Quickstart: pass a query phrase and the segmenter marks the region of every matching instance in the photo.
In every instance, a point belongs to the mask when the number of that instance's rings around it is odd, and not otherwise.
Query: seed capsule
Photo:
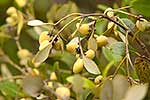
[[[84,63],[83,60],[84,59],[78,58],[76,62],[74,63],[73,67],[73,71],[74,73],[78,73],[82,71]]]
[[[95,57],[95,52],[91,49],[90,49],[85,53],[87,58],[92,59]]]
[[[90,28],[88,24],[81,24],[79,29],[78,30],[81,34],[85,35],[89,34],[89,32]],[[77,23],[76,25],[77,29],[79,27],[79,23]]]
[[[43,50],[43,49],[49,45],[49,41],[48,40],[44,40],[40,45],[39,47],[39,51]]]
[[[108,38],[106,36],[100,35],[102,36],[98,36],[96,39],[97,43],[99,47],[105,46],[108,42]]]

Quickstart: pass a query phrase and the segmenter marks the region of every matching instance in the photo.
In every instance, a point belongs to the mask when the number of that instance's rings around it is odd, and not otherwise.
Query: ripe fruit
[[[63,100],[67,100],[68,97],[69,99],[70,95],[70,90],[66,87],[65,87],[61,86],[63,87],[58,87],[55,92],[59,99]]]
[[[102,36],[98,36],[96,39],[97,43],[99,47],[105,46],[108,42],[108,38],[106,36],[100,35]]]
[[[52,72],[50,76],[50,80],[54,80],[52,81],[57,80],[57,77],[55,72]]]
[[[89,34],[89,32],[90,28],[88,24],[81,24],[79,29],[78,30],[81,34],[85,35]],[[76,25],[77,29],[79,27],[79,23],[77,23]]]
[[[78,44],[76,43],[68,43],[66,46],[67,51],[72,52],[70,53],[75,53],[76,51],[77,46],[78,48]]]
[[[91,49],[90,49],[85,53],[87,58],[92,59],[95,57],[95,52]]]
[[[16,13],[16,8],[14,7],[9,7],[6,12],[8,15],[12,15],[12,14]]]
[[[78,73],[82,71],[84,63],[83,60],[84,59],[78,58],[76,62],[74,63],[73,67],[73,71],[74,73]]]
[[[45,31],[41,33],[39,37],[39,41],[40,45],[43,41],[47,40],[49,41],[53,38],[48,35],[50,33],[47,31]]]
[[[114,16],[114,12],[112,10],[114,9],[110,8],[108,8],[104,11],[104,15],[105,14],[109,17],[113,17]]]
[[[141,20],[137,20],[136,25],[136,26],[140,31],[144,32],[149,25],[150,24],[147,20],[142,18]]]
[[[40,52],[42,50],[49,45],[49,41],[47,40],[45,40],[40,44],[39,48]]]
[[[18,51],[17,54],[20,59],[24,59],[30,57],[31,55],[31,53],[26,49],[22,49]]]
[[[95,83],[96,84],[102,83],[101,82],[103,79],[103,77],[104,76],[100,75],[96,77],[94,81]]]

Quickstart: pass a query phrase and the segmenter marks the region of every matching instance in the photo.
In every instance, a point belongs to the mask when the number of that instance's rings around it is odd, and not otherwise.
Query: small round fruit
[[[100,75],[96,77],[94,81],[95,84],[98,84],[102,82],[103,78],[103,77],[104,76]]]
[[[77,23],[76,25],[77,29],[78,27],[80,28],[78,30],[81,34],[85,35],[89,34],[89,32],[90,28],[88,24],[81,24],[80,27],[79,27],[79,23]]]
[[[15,19],[11,17],[7,17],[6,20],[7,23],[13,26],[14,25],[16,25],[16,20]]]
[[[16,8],[14,7],[9,7],[6,12],[8,15],[12,15],[12,14],[16,13]]]
[[[105,46],[108,42],[108,38],[106,36],[100,35],[102,36],[98,36],[96,39],[97,43],[99,47]]]
[[[146,28],[149,23],[147,20],[142,18],[141,20],[137,20],[136,25],[136,26],[140,31],[144,32]]]
[[[39,47],[39,51],[43,50],[45,48],[49,45],[49,41],[48,40],[44,40],[40,45]]]
[[[85,53],[87,58],[92,59],[95,57],[95,52],[91,49],[90,49]]]
[[[56,91],[55,92],[59,99],[64,100],[65,100],[70,97],[70,90],[66,87],[62,87],[64,86],[56,88]]]
[[[77,46],[78,48],[78,44],[76,43],[68,43],[66,46],[67,51],[72,52],[70,53],[75,53],[76,51]]]
[[[114,12],[112,10],[114,9],[110,8],[108,8],[104,11],[104,15],[105,14],[109,17],[113,17],[114,16]]]
[[[15,0],[15,1],[19,7],[24,7],[26,5],[27,1],[28,0]]]
[[[20,59],[24,59],[30,57],[31,55],[31,53],[26,49],[22,49],[18,51],[17,54]]]
[[[12,15],[11,13],[11,17],[17,20],[18,18],[18,17],[17,13],[13,13]]]
[[[76,62],[74,63],[73,67],[73,71],[74,73],[78,73],[82,71],[84,64],[83,59],[79,58],[78,58]]]
[[[52,72],[50,76],[50,80],[54,81],[57,80],[57,77],[55,72]]]
[[[39,41],[40,45],[43,41],[47,40],[49,41],[53,38],[48,35],[50,33],[47,31],[45,31],[41,33],[39,37]]]
[[[47,84],[47,85],[49,88],[53,88],[53,82],[49,81]]]

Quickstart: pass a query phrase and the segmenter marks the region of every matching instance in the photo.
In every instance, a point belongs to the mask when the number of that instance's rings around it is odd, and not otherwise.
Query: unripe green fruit
[[[144,32],[146,29],[148,25],[149,24],[150,24],[146,19],[141,19],[141,21],[137,20],[136,25],[136,26],[140,31]]]
[[[31,53],[26,49],[22,49],[18,51],[17,54],[20,59],[24,59],[31,56]]]
[[[79,27],[79,23],[77,23],[76,25],[77,29],[78,27],[80,28],[78,30],[81,34],[85,35],[89,34],[89,32],[90,28],[88,24],[81,24],[80,27]]]
[[[51,38],[48,34],[50,33],[47,31],[45,31],[41,33],[39,37],[39,43],[41,44],[43,41],[48,40],[48,41],[52,40],[52,36]]]
[[[78,44],[76,43],[68,43],[66,46],[67,51],[72,52],[70,53],[75,53],[76,51],[77,46],[78,48]]]
[[[66,87],[58,87],[55,92],[59,99],[63,100],[64,97],[64,99],[65,100],[67,100],[65,98],[69,98],[70,96],[70,90]]]
[[[12,15],[13,14],[17,12],[15,11],[17,11],[15,7],[9,7],[6,12],[8,15]]]
[[[73,67],[73,71],[74,73],[78,73],[82,71],[84,63],[83,60],[84,59],[78,58],[76,62],[74,63]]]
[[[98,36],[96,39],[97,43],[99,47],[105,46],[108,42],[108,38],[106,36],[100,35],[102,36]]]
[[[85,53],[87,58],[92,59],[95,57],[95,52],[91,49],[90,49]]]
[[[45,48],[49,45],[49,41],[48,40],[44,40],[40,45],[39,47],[39,51],[43,50]]]
[[[114,12],[112,10],[114,9],[110,8],[108,8],[104,11],[104,15],[105,14],[109,17],[113,17],[114,16]]]
[[[103,77],[104,76],[100,75],[96,77],[94,81],[95,84],[98,84],[102,82],[103,78]]]

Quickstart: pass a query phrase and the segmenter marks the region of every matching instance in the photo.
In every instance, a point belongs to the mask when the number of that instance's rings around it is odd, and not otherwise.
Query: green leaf
[[[127,91],[128,90],[129,84],[127,78],[121,75],[116,75],[114,79],[112,80],[113,88],[113,100],[122,100],[122,99]],[[118,89],[118,87],[119,87],[119,88]],[[136,99],[135,98],[135,100],[136,100]]]
[[[107,60],[111,61],[115,61],[115,63],[116,63],[122,60],[122,59],[125,54],[125,44],[122,42],[115,42],[109,45],[110,46],[104,47],[102,48],[104,55],[105,56]]]
[[[12,97],[16,97],[18,94],[19,87],[13,82],[7,81],[1,81],[0,84],[0,90],[4,95]]]
[[[96,74],[100,74],[101,73],[99,69],[98,68],[98,67],[95,62],[90,59],[86,57],[83,57],[84,65],[84,66],[89,73]]]
[[[147,10],[150,9],[150,5],[149,7],[150,4],[150,1],[148,0],[134,0],[132,3],[134,9],[139,13],[145,16],[150,17],[150,12]]]
[[[148,89],[148,85],[134,85],[136,86],[131,86],[133,87],[129,88],[124,99],[122,100],[143,100],[143,99],[145,96]]]
[[[113,96],[113,90],[112,81],[111,80],[107,80],[105,81],[100,94],[101,100],[112,100]]]
[[[84,77],[80,76],[81,77],[83,81],[83,86],[82,84],[83,88],[91,89],[95,87],[95,84],[90,80]],[[74,79],[75,75],[73,76],[71,76],[67,77],[67,81],[73,84],[73,83],[77,84],[77,81],[74,81]]]
[[[38,52],[32,60],[33,63],[39,63],[39,64],[43,62],[48,58],[50,51],[52,47],[52,44],[50,44],[42,50]]]

